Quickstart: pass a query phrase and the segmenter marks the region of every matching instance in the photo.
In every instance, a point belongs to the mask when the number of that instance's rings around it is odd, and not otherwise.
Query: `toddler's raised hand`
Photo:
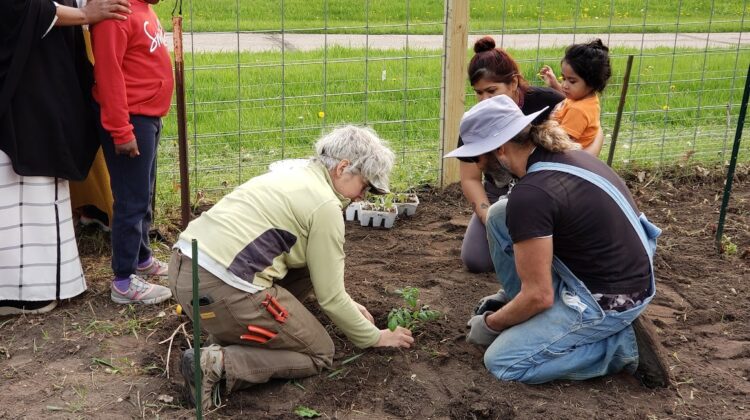
[[[539,74],[540,78],[544,81],[546,85],[555,89],[559,90],[558,88],[559,84],[553,71],[549,66],[545,65],[540,69]]]

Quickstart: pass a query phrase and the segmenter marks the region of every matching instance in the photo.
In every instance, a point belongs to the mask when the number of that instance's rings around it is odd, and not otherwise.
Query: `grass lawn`
[[[283,58],[280,53],[204,54],[186,57],[186,85],[191,177],[191,189],[196,197],[217,198],[231,188],[264,171],[270,162],[284,158],[307,156],[311,153],[311,145],[326,129],[346,123],[369,124],[390,143],[399,158],[392,181],[396,191],[438,181],[441,156],[439,136],[440,116],[441,56],[434,51],[367,51],[358,49],[330,48],[326,51],[287,52]],[[734,135],[744,81],[744,72],[750,60],[750,52],[733,49],[688,50],[655,49],[646,51],[635,59],[615,157],[615,165],[665,165],[677,162],[718,162],[728,157]],[[176,205],[179,195],[175,112],[166,117],[159,164],[159,202]],[[614,74],[602,98],[602,122],[607,138],[601,158],[607,156],[627,55],[635,50],[615,49],[612,56]],[[543,63],[557,69],[561,50],[544,49],[511,51],[529,81],[539,85],[536,73]],[[467,108],[476,102],[467,82]],[[750,143],[745,141],[742,156],[747,159]]]
[[[644,0],[535,0],[521,1],[499,0],[471,0],[470,5],[470,31],[475,32],[537,33],[658,32],[730,32],[747,30],[748,25],[743,18],[747,7],[746,2],[735,1],[677,0],[656,1]],[[343,33],[399,34],[439,34],[443,32],[444,0],[367,0],[363,1],[337,0],[221,0],[199,1],[185,0],[183,5],[184,27],[186,31],[252,31],[267,32],[288,31]],[[163,23],[171,28],[170,16],[174,5],[174,1],[165,1],[155,7]]]

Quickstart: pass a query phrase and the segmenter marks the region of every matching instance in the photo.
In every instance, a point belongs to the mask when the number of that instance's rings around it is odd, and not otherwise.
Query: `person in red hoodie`
[[[174,82],[170,58],[161,24],[150,5],[160,0],[131,0],[132,13],[126,21],[111,20],[95,24],[92,29],[92,43],[95,62],[93,95],[100,108],[100,137],[109,172],[114,201],[111,231],[113,280],[111,287],[111,297],[114,302],[124,304],[134,303],[153,304],[169,299],[172,294],[167,287],[148,282],[147,277],[166,277],[167,265],[154,257],[149,246],[148,234],[152,219],[151,203],[155,185],[157,150],[162,128],[161,118],[169,112]]]

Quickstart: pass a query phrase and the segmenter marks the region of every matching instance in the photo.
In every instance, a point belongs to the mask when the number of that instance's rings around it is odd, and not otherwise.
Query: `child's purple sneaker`
[[[160,285],[150,283],[135,275],[130,275],[130,285],[126,291],[121,291],[115,287],[113,282],[111,286],[111,298],[115,303],[122,304],[131,304],[135,303],[144,304],[154,304],[162,302],[168,299],[172,296],[170,289]]]
[[[152,256],[148,265],[142,267],[139,265],[136,270],[136,274],[141,277],[158,276],[162,277],[166,277],[168,273],[168,264],[163,262],[159,260]]]

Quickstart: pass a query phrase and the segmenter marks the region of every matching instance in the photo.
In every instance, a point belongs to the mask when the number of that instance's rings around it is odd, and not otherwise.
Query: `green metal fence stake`
[[[193,286],[192,284],[193,296],[192,302],[193,310],[193,324],[194,346],[194,381],[196,414],[196,418],[199,420],[203,419],[202,406],[202,373],[200,361],[201,355],[201,340],[200,336],[201,332],[200,326],[199,289],[198,264],[198,244],[196,239],[192,239],[192,276]]]
[[[619,133],[621,121],[627,94],[634,55],[629,55],[627,61],[626,68],[623,79],[623,83],[615,121],[608,154],[607,165],[611,167],[615,151],[617,140]]]
[[[725,185],[719,219],[716,236],[716,242],[717,250],[721,253],[722,239],[727,207],[731,193],[732,184],[741,140],[750,92],[750,66],[749,66],[743,95],[733,147]]]

